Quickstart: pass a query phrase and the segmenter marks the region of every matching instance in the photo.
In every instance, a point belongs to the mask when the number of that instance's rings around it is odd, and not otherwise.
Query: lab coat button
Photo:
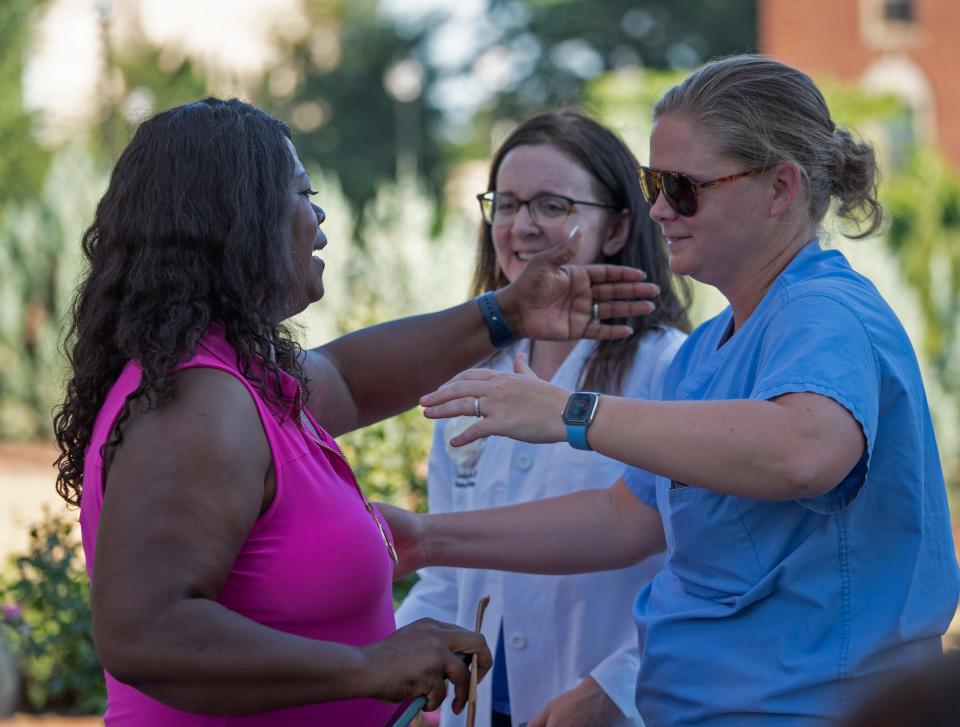
[[[525,647],[527,642],[524,636],[518,633],[516,633],[511,636],[510,642],[512,647],[517,650],[523,650]]]
[[[532,465],[532,460],[528,455],[522,454],[517,457],[515,461],[516,467],[521,470],[526,471],[530,469]]]

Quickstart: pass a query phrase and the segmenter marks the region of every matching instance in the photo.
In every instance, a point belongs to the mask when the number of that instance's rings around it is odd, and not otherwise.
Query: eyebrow
[[[295,176],[295,180],[299,180],[302,179],[309,182],[309,176],[308,171],[304,170]]]

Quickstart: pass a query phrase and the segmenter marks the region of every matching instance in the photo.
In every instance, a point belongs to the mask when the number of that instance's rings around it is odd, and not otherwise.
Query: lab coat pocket
[[[668,546],[666,567],[679,578],[687,592],[695,596],[723,601],[743,595],[761,579],[763,570],[755,545],[743,522],[740,512],[740,499],[694,486],[672,487],[667,494],[668,512],[663,514]]]

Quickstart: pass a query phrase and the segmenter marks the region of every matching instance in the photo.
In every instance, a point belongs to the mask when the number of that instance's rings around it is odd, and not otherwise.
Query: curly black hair
[[[304,383],[299,347],[281,323],[288,308],[288,290],[293,271],[289,242],[290,186],[295,164],[288,147],[289,127],[253,106],[235,99],[209,98],[163,111],[141,125],[115,165],[108,187],[81,242],[89,270],[76,291],[64,344],[71,371],[64,402],[53,417],[59,449],[57,491],[70,505],[80,505],[85,456],[96,418],[108,392],[128,360],[137,360],[143,367],[142,383],[129,397],[105,448],[119,444],[134,401],[146,410],[170,401],[175,393],[171,370],[180,360],[193,355],[197,341],[212,322],[222,326],[243,370],[269,401],[282,401],[280,370]]]

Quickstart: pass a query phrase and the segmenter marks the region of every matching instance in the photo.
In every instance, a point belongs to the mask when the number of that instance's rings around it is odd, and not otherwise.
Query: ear
[[[604,255],[611,256],[619,252],[625,245],[628,239],[630,222],[630,215],[628,209],[623,209],[617,216],[611,224],[606,239],[601,248]]]
[[[794,162],[782,162],[774,167],[771,171],[773,175],[773,195],[771,200],[770,217],[776,217],[784,215],[791,207],[795,199],[800,193],[802,186],[802,174],[799,166]]]

